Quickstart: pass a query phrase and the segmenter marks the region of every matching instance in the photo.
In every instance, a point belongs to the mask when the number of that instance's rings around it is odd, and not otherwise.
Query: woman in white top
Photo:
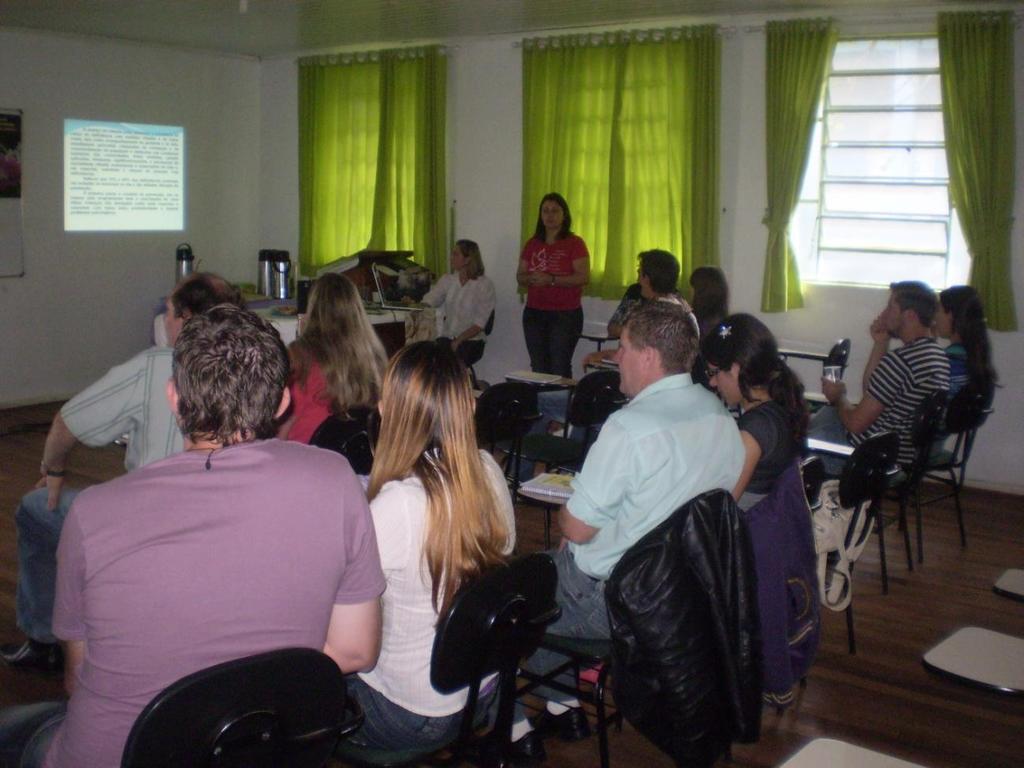
[[[422,299],[422,303],[442,310],[444,316],[441,337],[450,342],[452,348],[464,363],[471,364],[480,359],[485,341],[484,329],[495,307],[496,299],[495,288],[491,280],[484,275],[484,267],[479,247],[475,241],[463,239],[457,241],[451,255],[452,271],[441,277]]]
[[[381,423],[368,492],[380,556],[387,583],[383,599],[382,645],[376,668],[350,681],[350,690],[365,711],[365,724],[352,738],[373,748],[400,749],[431,748],[455,738],[467,690],[445,695],[435,691],[430,682],[431,653],[439,616],[445,616],[459,587],[504,559],[514,546],[514,508],[502,473],[488,453],[478,450],[473,416],[474,402],[466,370],[447,345],[421,341],[403,348],[391,361],[385,373],[379,405]]]

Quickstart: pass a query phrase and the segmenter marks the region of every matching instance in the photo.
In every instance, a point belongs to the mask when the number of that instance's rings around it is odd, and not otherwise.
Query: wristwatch
[[[47,477],[62,478],[67,475],[67,470],[55,470],[48,467],[45,462],[41,462],[40,469],[41,474]]]

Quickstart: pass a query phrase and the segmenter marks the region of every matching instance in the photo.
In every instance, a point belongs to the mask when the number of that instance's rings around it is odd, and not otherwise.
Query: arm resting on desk
[[[844,396],[836,403],[837,412],[841,422],[850,434],[859,435],[869,428],[882,413],[883,405],[871,395],[864,395],[863,399],[855,406],[849,403]]]

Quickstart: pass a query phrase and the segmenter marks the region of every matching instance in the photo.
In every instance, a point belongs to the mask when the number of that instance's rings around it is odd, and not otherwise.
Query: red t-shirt
[[[526,271],[531,272],[543,272],[558,276],[565,276],[573,273],[573,262],[578,259],[589,259],[589,253],[583,240],[574,234],[549,244],[532,237],[525,245],[520,258],[526,262]],[[581,307],[582,286],[566,286],[530,285],[527,292],[527,307],[543,310],[572,310]]]
[[[316,361],[311,361],[304,386],[294,379],[289,385],[293,412],[295,419],[288,433],[288,440],[308,443],[318,427],[331,413],[330,397],[327,392],[327,385],[319,365]]]

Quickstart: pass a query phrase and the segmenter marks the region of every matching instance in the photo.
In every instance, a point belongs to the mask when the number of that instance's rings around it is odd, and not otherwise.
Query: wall
[[[457,235],[479,241],[489,276],[496,282],[499,297],[495,328],[478,371],[488,381],[499,381],[507,371],[528,366],[514,277],[521,240],[519,229],[521,182],[521,50],[515,46],[516,37],[455,41],[449,52],[449,196],[455,203]],[[722,72],[721,257],[732,286],[734,311],[754,311],[759,305],[766,235],[761,220],[765,206],[764,90],[764,51],[763,18],[722,21],[731,27],[723,39]],[[821,349],[840,336],[852,337],[851,394],[859,397],[859,375],[869,350],[867,326],[886,301],[885,289],[835,286],[808,286],[804,310],[761,316],[786,344]],[[1024,347],[1021,332],[994,334],[996,360],[1004,385],[995,398],[996,415],[980,434],[971,465],[971,483],[1023,493],[1024,442],[1019,437],[1024,414]],[[275,167],[275,184],[261,188],[263,225],[279,232],[294,232],[297,219],[297,185],[295,167],[285,168],[280,154],[266,160]],[[1014,232],[1014,280],[1020,325],[1024,326],[1024,225],[1024,117],[1018,121],[1016,221]],[[906,19],[851,14],[840,20],[842,34],[916,32],[934,29],[933,21],[919,15]],[[262,100],[294,111],[295,87],[294,62],[290,60],[264,61]],[[613,310],[615,303],[584,299],[587,322],[601,327]],[[271,130],[279,139],[294,141],[295,129],[276,120],[274,127],[264,124],[265,140],[270,144]],[[1017,114],[1024,112],[1024,68],[1017,67]],[[816,389],[817,368],[797,365],[811,389]],[[1024,55],[1024,32],[1017,30],[1018,59]],[[593,347],[582,341],[577,352],[577,368],[581,355]],[[296,239],[282,246],[296,248]]]
[[[0,106],[23,109],[23,211],[25,276],[0,280],[0,406],[66,397],[149,344],[152,310],[173,285],[175,245],[189,240],[203,268],[221,272],[230,279],[254,281],[259,235],[259,63],[253,60],[108,41],[0,29]],[[160,233],[65,233],[63,229],[63,119],[70,117],[185,126],[187,207],[185,232]]]

